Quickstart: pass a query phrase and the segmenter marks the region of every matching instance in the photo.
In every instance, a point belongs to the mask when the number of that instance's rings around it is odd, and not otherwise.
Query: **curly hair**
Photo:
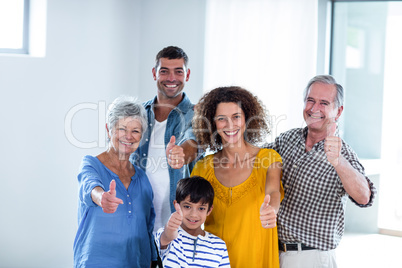
[[[214,119],[218,104],[223,103],[237,103],[245,115],[246,129],[244,135],[245,141],[249,143],[257,146],[265,142],[265,138],[270,132],[270,124],[267,112],[264,105],[257,97],[247,90],[237,86],[230,86],[228,87],[219,87],[212,90],[203,96],[195,107],[195,113],[192,122],[193,126],[193,130],[196,136],[198,142],[202,149],[209,149],[216,152],[222,148],[222,140],[220,136],[217,132],[216,125]]]

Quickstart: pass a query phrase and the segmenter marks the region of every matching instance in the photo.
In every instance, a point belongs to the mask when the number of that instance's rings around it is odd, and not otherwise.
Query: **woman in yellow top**
[[[214,189],[215,193],[212,212],[208,217],[205,223],[205,230],[218,236],[224,240],[227,246],[231,267],[279,267],[278,242],[276,224],[276,214],[279,208],[281,197],[281,185],[280,181],[282,161],[278,153],[271,149],[261,149],[258,145],[265,142],[265,138],[269,131],[269,124],[263,104],[257,98],[248,91],[239,87],[221,87],[206,93],[197,104],[193,124],[193,128],[199,144],[205,149],[214,152],[197,162],[191,175],[198,175],[210,181]]]

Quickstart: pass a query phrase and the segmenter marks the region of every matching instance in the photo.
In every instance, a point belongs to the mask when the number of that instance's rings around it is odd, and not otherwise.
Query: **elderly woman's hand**
[[[166,148],[166,151],[167,161],[170,166],[175,169],[179,169],[183,167],[185,160],[184,158],[185,156],[184,152],[182,147],[175,144],[176,141],[175,136],[172,136]]]
[[[113,213],[116,211],[119,204],[123,204],[122,200],[116,197],[116,191],[115,189],[116,185],[116,181],[112,180],[110,183],[109,191],[107,192],[103,192],[101,196],[100,205],[105,213]]]

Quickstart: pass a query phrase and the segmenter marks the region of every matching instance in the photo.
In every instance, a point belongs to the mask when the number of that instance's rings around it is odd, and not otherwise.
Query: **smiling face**
[[[120,119],[108,134],[110,141],[109,147],[121,156],[128,156],[132,153],[138,148],[142,135],[142,129],[141,122],[137,119],[130,117],[125,117],[127,118]]]
[[[335,85],[326,84],[318,82],[311,84],[311,86],[305,102],[303,114],[304,118],[309,130],[321,133],[326,134],[328,125],[333,122],[337,121],[341,114],[343,110],[343,106],[339,107],[336,106],[335,102],[337,91]]]
[[[236,103],[231,102],[227,103],[218,103],[214,119],[218,135],[221,137],[223,145],[228,144],[233,144],[244,141],[245,123],[245,115],[242,109]]]
[[[190,200],[190,196],[187,196],[184,200],[180,202],[180,206],[183,214],[183,220],[181,226],[187,233],[194,236],[203,235],[204,231],[202,230],[201,225],[205,222],[206,218],[211,212],[212,210],[207,203],[202,203],[201,201],[197,203],[192,203]],[[176,201],[173,202],[176,203]]]
[[[158,98],[170,99],[178,97],[182,92],[186,82],[189,80],[190,70],[186,68],[183,58],[175,59],[161,58],[157,67],[157,69],[153,68],[152,71],[154,79],[157,83],[158,91]]]

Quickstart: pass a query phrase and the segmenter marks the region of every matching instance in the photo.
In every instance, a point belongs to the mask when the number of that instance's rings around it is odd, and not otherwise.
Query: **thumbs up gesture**
[[[276,225],[276,216],[275,209],[269,205],[270,201],[270,196],[271,195],[267,194],[264,199],[264,201],[261,206],[260,211],[260,219],[262,227],[266,229],[270,228],[274,228]]]
[[[171,215],[168,221],[162,234],[161,233],[160,244],[162,249],[164,248],[173,240],[178,237],[178,229],[181,224],[182,224],[183,218],[183,214],[181,210],[180,204],[175,201],[175,212],[171,214]]]
[[[335,121],[328,123],[327,130],[327,137],[325,138],[324,145],[324,150],[327,157],[327,159],[335,168],[338,164],[342,145],[342,141],[339,137],[335,136],[337,126]]]
[[[175,144],[176,142],[175,136],[172,136],[166,148],[166,154],[168,163],[171,167],[175,169],[179,169],[183,167],[185,161],[184,160],[184,152],[182,147]]]
[[[110,183],[109,187],[109,191],[105,192],[102,193],[101,201],[100,202],[102,209],[105,213],[113,213],[116,211],[119,204],[123,204],[123,201],[119,198],[116,197],[116,189],[115,191],[116,185],[116,181],[113,179]]]
[[[175,235],[173,238],[173,239],[177,237],[177,231],[179,227],[182,223],[183,218],[183,214],[181,210],[180,204],[176,202],[175,205],[175,212],[171,214],[169,220],[166,225],[165,230],[170,232]]]

